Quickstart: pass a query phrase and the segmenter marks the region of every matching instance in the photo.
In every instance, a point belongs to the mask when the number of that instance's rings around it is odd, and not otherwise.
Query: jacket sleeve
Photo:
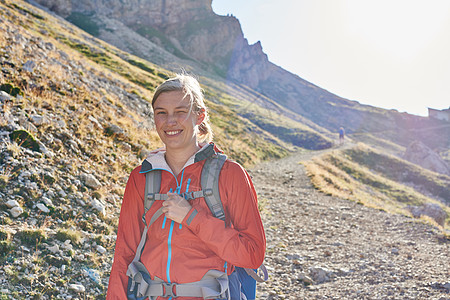
[[[140,241],[144,226],[142,221],[143,205],[142,195],[140,194],[136,178],[138,174],[138,167],[130,175],[127,183],[120,213],[114,259],[110,276],[106,300],[127,300],[126,294],[128,282],[128,278],[126,274],[128,266],[134,258],[137,247]]]
[[[183,221],[183,226],[186,226],[195,234],[215,253],[222,259],[236,266],[248,268],[258,268],[262,263],[264,258],[266,243],[264,231],[257,204],[257,199],[255,189],[247,172],[238,164],[234,162],[227,161],[222,170],[220,176],[219,187],[221,198],[227,217],[227,224],[232,223],[232,227],[226,226],[223,221],[214,217],[208,209],[203,209],[199,206],[194,206]]]

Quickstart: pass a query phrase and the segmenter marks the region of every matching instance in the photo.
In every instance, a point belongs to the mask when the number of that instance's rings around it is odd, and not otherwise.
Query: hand
[[[191,209],[192,207],[188,201],[175,193],[168,193],[168,199],[163,202],[163,206],[162,211],[166,217],[176,222],[181,224],[183,219],[184,219]]]

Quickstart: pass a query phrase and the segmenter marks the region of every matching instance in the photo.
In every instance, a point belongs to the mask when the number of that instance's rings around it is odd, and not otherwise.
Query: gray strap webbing
[[[129,266],[127,271],[127,275],[129,276],[128,274],[133,263],[138,262],[140,263],[140,259],[142,251],[145,245],[147,236],[147,232],[150,226],[163,214],[162,210],[162,206],[161,208],[157,210],[150,220],[149,224],[145,226],[145,227],[141,236],[141,239],[136,251],[135,256],[132,262]]]
[[[168,197],[167,194],[159,194],[161,183],[161,174],[162,176],[161,170],[155,170],[149,172],[145,174],[146,178],[145,188],[144,195],[144,213],[142,217],[143,221],[147,226],[145,218],[146,214],[153,204],[155,200],[167,200]],[[152,217],[151,223],[155,222],[154,221],[154,217]],[[160,214],[156,217],[158,217],[162,214]]]
[[[211,157],[206,160],[201,174],[201,185],[204,193],[204,197],[207,204],[210,210],[215,217],[225,221],[225,215],[219,192],[219,177],[221,169],[227,158],[225,154],[218,154]]]
[[[132,278],[135,283],[138,283],[136,294],[139,297],[148,297],[151,299],[155,299],[159,296],[166,297],[200,297],[204,299],[210,299],[225,298],[229,299],[229,292],[228,277],[226,273],[216,270],[209,270],[200,281],[181,284],[171,283],[167,283],[157,277],[153,280],[149,279],[145,280],[141,273],[149,274],[141,262],[132,262],[128,268],[127,275]]]
[[[155,200],[155,193],[159,192],[161,183],[161,171],[159,170],[154,170],[156,171],[151,171],[145,174],[146,179],[144,195],[144,213],[142,217],[143,221],[147,225],[146,223],[145,216],[147,212],[151,207],[153,204]]]
[[[264,282],[268,280],[268,272],[264,264],[262,264],[258,269],[256,272],[252,269],[247,268],[243,268],[247,274],[248,275],[252,278],[258,282]],[[263,277],[260,277],[258,273],[259,273],[261,272]]]
[[[152,205],[154,200],[156,200],[154,197],[155,193],[158,193],[160,189],[161,183],[161,170],[155,170],[149,172],[145,174],[146,178],[145,191],[144,197],[145,195],[144,203],[145,213],[149,210]]]

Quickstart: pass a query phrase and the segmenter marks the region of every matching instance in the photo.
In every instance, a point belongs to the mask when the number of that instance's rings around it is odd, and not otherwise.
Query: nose
[[[167,124],[171,125],[175,125],[176,123],[176,119],[174,115],[173,114],[169,114],[167,118]]]

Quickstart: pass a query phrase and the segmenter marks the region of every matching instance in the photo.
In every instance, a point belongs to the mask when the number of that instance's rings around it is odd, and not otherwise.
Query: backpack
[[[140,258],[145,242],[148,228],[162,215],[162,211],[158,210],[152,217],[148,224],[145,219],[145,215],[152,205],[155,200],[167,200],[167,194],[160,194],[161,178],[161,170],[156,170],[145,173],[146,177],[143,221],[146,226],[136,253],[135,258],[128,268],[127,275],[131,277],[128,286],[128,299],[145,299],[145,297],[138,297],[136,291],[139,287],[136,286],[135,279],[150,282],[150,276],[141,262],[140,264]],[[215,217],[225,221],[225,215],[219,192],[219,174],[227,158],[225,154],[218,153],[206,158],[201,175],[201,184],[202,190],[179,194],[187,200],[203,197],[210,210]],[[228,275],[228,280],[224,278],[216,279],[221,287],[223,286],[223,292],[217,298],[224,297],[231,299],[245,299],[250,300],[256,298],[256,282],[265,282],[268,278],[268,274],[264,265],[261,265],[258,273],[258,270],[236,267],[232,274]],[[163,296],[176,296],[171,293],[172,287],[170,284],[162,283],[168,285],[164,291]],[[226,281],[228,281],[228,295],[225,291]],[[211,272],[216,270],[209,270],[205,276]],[[262,273],[263,279],[257,274]],[[165,292],[170,289],[168,293]]]

